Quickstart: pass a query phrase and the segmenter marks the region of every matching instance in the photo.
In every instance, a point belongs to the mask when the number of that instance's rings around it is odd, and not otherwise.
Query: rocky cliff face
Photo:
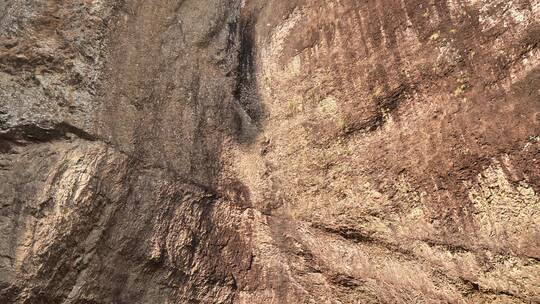
[[[540,2],[536,0],[400,0],[293,0],[161,0],[101,1],[13,0],[0,3],[0,303],[428,303],[535,303],[540,301],[540,51]]]

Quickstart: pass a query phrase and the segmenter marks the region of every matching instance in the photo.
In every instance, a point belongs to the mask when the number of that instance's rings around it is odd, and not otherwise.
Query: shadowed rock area
[[[116,1],[0,0],[0,303],[33,304],[182,303],[330,303],[539,303],[540,289],[540,0],[288,0],[142,0]]]

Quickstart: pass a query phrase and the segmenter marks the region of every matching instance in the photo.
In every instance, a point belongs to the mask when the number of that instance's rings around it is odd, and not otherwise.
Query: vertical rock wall
[[[18,0],[0,2],[0,303],[517,303],[540,302],[539,221],[540,164],[539,77],[540,2],[536,0],[489,1],[299,0],[219,0],[95,1]]]

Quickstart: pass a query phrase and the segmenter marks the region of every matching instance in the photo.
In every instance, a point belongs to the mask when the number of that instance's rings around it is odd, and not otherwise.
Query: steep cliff
[[[205,0],[103,1],[15,0],[0,3],[0,303],[246,303],[533,303],[540,302],[540,0],[364,0]]]

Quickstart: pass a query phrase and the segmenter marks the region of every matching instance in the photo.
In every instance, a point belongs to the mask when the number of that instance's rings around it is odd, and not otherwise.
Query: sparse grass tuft
[[[470,84],[468,77],[462,75],[462,76],[457,79],[458,84],[453,93],[454,96],[457,97],[461,96],[471,87]]]
[[[440,31],[438,31],[434,33],[430,36],[429,40],[431,41],[435,41],[439,39],[440,37]]]

